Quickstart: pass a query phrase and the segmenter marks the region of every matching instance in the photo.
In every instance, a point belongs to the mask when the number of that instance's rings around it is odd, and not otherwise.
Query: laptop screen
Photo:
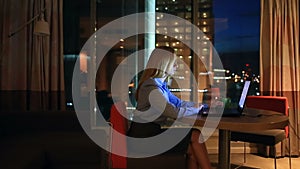
[[[238,106],[240,108],[238,109],[243,109],[244,107],[247,95],[250,85],[251,81],[245,81],[245,82],[242,93],[241,94]]]
[[[238,89],[234,83],[229,87],[231,89],[228,89],[226,98],[223,98],[223,100],[220,100],[225,104],[225,108],[234,109],[238,109],[240,112],[244,107],[250,86],[251,81],[246,80],[244,83],[242,90],[238,90]],[[208,92],[205,92],[203,95],[203,102],[201,103],[205,103],[210,105],[211,99],[214,99],[216,95],[218,99],[219,94],[217,94],[221,91],[213,91],[217,89],[213,88],[210,88],[212,89]]]

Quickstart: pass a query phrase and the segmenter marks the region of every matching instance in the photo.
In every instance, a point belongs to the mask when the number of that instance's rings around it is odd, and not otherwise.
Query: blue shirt
[[[178,98],[178,97],[171,93],[167,86],[167,82],[163,82],[158,78],[150,78],[143,83],[140,87],[138,97],[137,103],[137,107],[134,115],[139,118],[146,121],[151,122],[157,122],[159,123],[164,121],[168,118],[176,119],[185,116],[193,115],[198,113],[200,108],[197,105],[195,108],[195,103],[193,102],[184,101]]]
[[[177,97],[172,93],[170,91],[167,86],[167,83],[166,82],[162,82],[160,79],[156,78],[154,78],[154,79],[161,91],[163,95],[167,100],[167,101],[171,103],[176,107],[177,107],[177,108],[181,106],[183,101]]]

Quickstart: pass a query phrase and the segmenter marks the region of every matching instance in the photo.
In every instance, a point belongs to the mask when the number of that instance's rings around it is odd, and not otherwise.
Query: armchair
[[[289,137],[288,125],[287,127],[279,129],[267,130],[260,131],[242,132],[232,132],[231,135],[231,141],[240,141],[254,143],[261,144],[272,147],[273,148],[274,154],[274,168],[276,169],[277,168],[276,159],[277,158],[276,153],[276,144],[283,141],[287,138]],[[246,106],[249,108],[254,108],[274,111],[279,112],[288,116],[288,101],[286,97],[272,96],[248,96],[246,102]],[[290,152],[289,153],[289,168],[291,169],[291,157]],[[246,162],[246,155],[244,150],[244,162]],[[290,151],[290,140],[289,142],[289,151]],[[244,148],[245,150],[245,146],[244,144]]]
[[[115,154],[111,154],[109,163],[112,169],[119,169],[123,168],[132,169],[164,169],[168,168],[177,169],[186,169],[186,153],[173,153],[165,153],[156,156],[144,158],[133,158],[123,157]],[[122,116],[119,111],[126,112],[126,108],[123,102],[117,102],[112,106],[111,111],[111,116],[110,121],[113,128],[120,133],[126,135],[128,124],[127,119]],[[118,149],[118,151],[122,151],[124,153],[135,153],[133,152],[127,152],[126,141],[126,137],[116,139],[117,135],[111,132],[112,136],[111,147],[113,149]]]

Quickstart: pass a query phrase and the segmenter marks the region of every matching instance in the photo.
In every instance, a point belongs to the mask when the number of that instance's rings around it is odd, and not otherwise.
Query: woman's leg
[[[191,143],[188,147],[187,156],[188,154],[188,162],[187,166],[188,164],[188,169],[199,169],[198,166],[197,160],[195,158],[193,150],[191,146]]]
[[[201,143],[199,142],[200,134],[201,134],[199,130],[194,130],[192,131],[191,142],[191,146],[190,146],[192,151],[192,155],[193,155],[197,162],[197,163],[201,169],[211,169],[211,164],[209,159],[207,150],[205,144],[206,143]]]

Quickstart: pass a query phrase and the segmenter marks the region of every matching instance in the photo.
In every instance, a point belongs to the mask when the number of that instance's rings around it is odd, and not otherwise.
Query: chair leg
[[[291,146],[290,133],[288,133],[288,140],[289,144],[288,142],[289,154],[289,169],[291,169],[291,162],[292,164],[291,159]],[[288,125],[288,129],[289,127],[288,131],[290,132],[290,125]]]
[[[276,149],[276,145],[273,146],[274,154],[274,169],[277,169],[277,163],[276,158],[277,160]]]
[[[244,163],[246,163],[246,142],[244,142]]]
[[[112,156],[111,158],[112,153],[111,155],[112,149],[112,141],[113,137],[112,139],[113,131],[113,127],[112,123],[109,123],[110,127],[111,126],[108,130],[109,130],[108,133],[109,136],[108,137],[109,142],[108,145],[109,143],[108,147],[109,145],[108,150],[109,148],[108,157],[108,167],[107,165],[108,169],[111,169],[112,167]]]

